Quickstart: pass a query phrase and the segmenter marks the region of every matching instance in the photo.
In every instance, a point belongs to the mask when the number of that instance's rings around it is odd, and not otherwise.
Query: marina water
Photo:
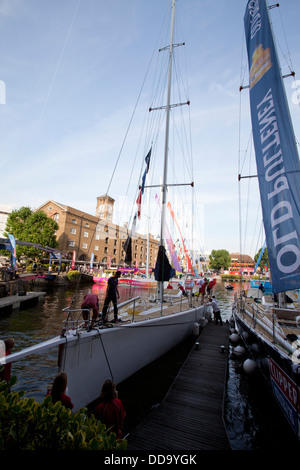
[[[242,361],[234,357],[231,344],[227,362],[228,363],[225,408],[224,416],[232,450],[266,450],[283,446],[295,449],[299,446],[285,421],[278,410],[277,406],[262,377],[258,373],[248,377],[242,367]],[[32,290],[46,291],[44,301],[37,306],[20,312],[16,311],[5,317],[0,317],[0,338],[13,337],[15,341],[15,351],[28,347],[60,334],[66,314],[62,310],[74,301],[74,308],[79,308],[85,294],[91,291],[99,295],[101,307],[104,300],[105,288],[92,284],[78,288],[39,287]],[[118,386],[119,397],[123,402],[127,412],[125,432],[129,432],[153,407],[159,406],[194,344],[195,339],[189,339],[158,360],[141,370]],[[17,376],[18,382],[16,389],[26,391],[26,396],[32,396],[41,403],[51,385],[57,372],[57,351],[50,351],[45,354],[27,357],[17,363],[13,363],[12,374]],[[220,306],[223,322],[230,319],[234,293],[239,289],[239,283],[233,283],[234,290],[226,290],[224,283],[219,281],[213,290]],[[145,289],[119,286],[120,301],[139,295],[143,297],[150,293]],[[215,328],[222,328],[219,324]]]

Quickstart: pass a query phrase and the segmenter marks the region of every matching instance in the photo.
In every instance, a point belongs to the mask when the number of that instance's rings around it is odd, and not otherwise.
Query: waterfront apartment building
[[[232,274],[240,274],[241,270],[244,275],[252,275],[254,271],[255,265],[255,263],[253,259],[248,255],[237,253],[232,253],[230,254],[231,260],[231,264],[229,268],[229,272]]]
[[[6,226],[7,219],[10,214],[11,214],[12,210],[13,209],[9,206],[4,204],[0,204],[0,238],[3,238]]]
[[[89,262],[91,258],[91,254],[94,253],[94,263],[103,265],[120,266],[124,264],[125,253],[123,249],[124,243],[127,239],[129,231],[127,225],[121,226],[112,223],[113,213],[114,199],[107,195],[97,197],[96,216],[81,211],[72,207],[49,200],[37,209],[44,212],[58,223],[59,227],[56,234],[59,245],[59,250],[65,253],[71,260],[75,250],[76,254],[76,260]],[[136,233],[132,243],[132,265],[136,265],[142,267],[146,265],[147,250],[147,236]],[[154,267],[157,255],[159,242],[154,238],[149,235],[149,267]]]

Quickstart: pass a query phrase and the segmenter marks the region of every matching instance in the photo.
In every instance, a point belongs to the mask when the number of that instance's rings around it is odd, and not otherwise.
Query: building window
[[[100,238],[99,234],[96,234],[95,236],[95,240],[99,240]]]
[[[76,234],[76,229],[75,228],[71,228],[70,231],[71,234]]]
[[[68,243],[69,246],[75,246],[75,242],[72,240],[71,239]]]
[[[89,224],[87,223],[86,222],[84,226],[88,228],[89,228]]]
[[[94,250],[96,251],[100,250],[99,249],[98,245],[95,245]]]
[[[88,232],[84,232],[84,237],[87,238],[88,238]]]
[[[82,246],[83,249],[87,249],[87,243],[83,243]]]
[[[77,223],[76,219],[72,219],[72,223],[76,224]]]

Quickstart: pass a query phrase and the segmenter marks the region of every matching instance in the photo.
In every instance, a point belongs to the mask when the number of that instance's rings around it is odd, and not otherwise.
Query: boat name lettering
[[[259,4],[258,0],[250,0],[248,3],[248,8],[250,17],[251,29],[251,40],[260,29],[261,27],[261,16],[259,12]]]
[[[277,122],[273,97],[271,87],[257,106],[257,115],[260,128],[260,138],[262,146],[263,162],[265,169],[265,180],[269,183],[273,181],[272,186],[272,191],[268,193],[268,200],[278,195],[284,191],[289,191],[289,186],[287,178],[285,175],[285,170]],[[298,236],[295,224],[292,207],[286,196],[286,198],[281,194],[281,200],[273,208],[270,213],[270,217],[274,246],[278,249],[276,256],[277,267],[281,272],[289,274],[297,270],[300,264],[300,252],[297,245],[292,243],[291,240],[298,240]],[[283,256],[289,253],[293,254],[288,265],[282,262]],[[287,233],[283,233],[284,226],[295,227],[295,230],[291,230]],[[289,220],[289,225],[284,223]],[[290,193],[282,193],[288,196]],[[280,249],[276,247],[283,245]],[[277,235],[280,231],[281,236]]]
[[[269,358],[269,366],[271,377],[281,390],[288,399],[295,409],[297,409],[298,397],[298,389],[296,385],[280,368],[276,363]]]

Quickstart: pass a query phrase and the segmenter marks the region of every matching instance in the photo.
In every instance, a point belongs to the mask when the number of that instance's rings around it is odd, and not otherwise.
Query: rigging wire
[[[80,1],[81,0],[78,0],[76,5],[75,6],[74,10],[68,30],[61,51],[55,70],[51,81],[45,101],[41,111],[40,120],[42,119],[47,105],[54,85],[57,76],[62,60],[71,32],[77,13],[79,7]]]
[[[121,146],[114,168],[107,188],[106,194],[108,194],[117,168],[127,139],[140,101],[142,94],[144,88],[153,62],[153,59],[158,48],[158,44],[162,35],[162,31],[164,30],[164,26],[167,16],[167,12],[161,28],[155,45],[141,86],[139,91],[138,96],[131,115]],[[126,193],[121,211],[121,215],[124,211],[124,208],[131,183],[133,172],[136,167],[136,161],[139,150],[139,146],[141,141],[142,131],[140,137],[135,156],[131,171],[130,177],[127,183],[127,188]],[[129,219],[129,225],[132,219],[134,211],[134,205],[133,203],[131,213]],[[137,184],[135,196],[135,201],[138,193],[138,184]],[[144,119],[143,130],[146,120]],[[153,161],[153,151],[151,160]],[[142,172],[142,165],[141,167],[141,174]],[[143,166],[144,159],[142,163]]]

